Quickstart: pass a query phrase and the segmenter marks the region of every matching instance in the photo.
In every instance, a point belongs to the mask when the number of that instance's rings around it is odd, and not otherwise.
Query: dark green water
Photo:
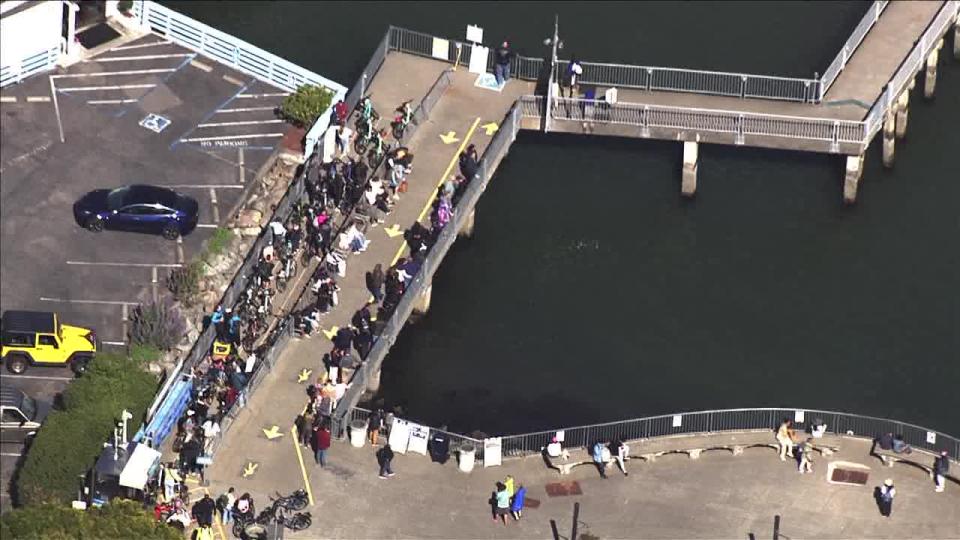
[[[840,157],[711,146],[701,147],[697,200],[679,200],[680,145],[674,143],[523,134],[517,141],[479,205],[475,239],[457,243],[435,278],[431,314],[405,330],[386,362],[382,382],[386,402],[403,405],[409,416],[433,425],[448,423],[452,429],[507,433],[695,409],[761,406],[804,406],[891,417],[960,434],[960,194],[956,134],[960,116],[960,65],[945,54],[941,61],[936,100],[929,104],[915,91],[906,141],[898,142],[895,170],[882,170],[877,145],[869,151],[857,206],[845,209],[840,203],[843,163]],[[802,76],[824,69],[865,10],[865,3],[592,3],[557,5],[567,50],[585,59]],[[443,36],[458,36],[468,21],[485,27],[490,43],[507,36],[525,55],[541,54],[540,41],[552,31],[552,15],[543,4],[265,3],[222,4],[194,3],[171,6],[350,86],[389,23]]]

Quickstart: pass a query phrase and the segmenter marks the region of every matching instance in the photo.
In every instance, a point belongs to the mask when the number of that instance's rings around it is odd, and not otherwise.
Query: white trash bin
[[[471,444],[465,444],[460,447],[459,454],[459,467],[460,471],[467,473],[471,472],[475,464],[475,456],[476,448]]]
[[[360,448],[364,446],[366,440],[367,430],[367,423],[360,420],[355,420],[350,425],[350,442],[353,447]]]

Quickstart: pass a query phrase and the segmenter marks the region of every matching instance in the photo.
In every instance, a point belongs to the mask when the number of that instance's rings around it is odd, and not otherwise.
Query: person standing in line
[[[628,457],[629,453],[629,446],[618,439],[615,439],[611,444],[611,450],[615,458],[618,465],[625,476],[629,476],[625,466],[625,461]]]
[[[378,263],[371,272],[368,273],[366,277],[366,284],[368,289],[374,298],[375,302],[379,303],[382,302],[384,295],[383,288],[385,277],[381,264]]]
[[[331,433],[325,421],[321,426],[316,435],[316,442],[315,461],[323,468],[326,464],[326,459],[327,451],[331,444]]]
[[[514,495],[511,504],[511,511],[513,518],[517,521],[521,520],[523,507],[525,502],[526,488],[521,484]]]
[[[945,488],[945,478],[949,471],[949,456],[948,451],[943,450],[939,457],[935,458],[933,468],[935,479],[935,492],[942,493]]]
[[[776,435],[776,439],[779,445],[779,456],[781,461],[785,461],[787,456],[794,457],[793,450],[793,446],[794,446],[791,435],[792,429],[792,422],[788,419],[784,419],[777,431]]]
[[[388,443],[376,453],[380,467],[379,478],[384,479],[391,477],[395,474],[392,470],[391,463],[394,456],[394,453],[391,448],[389,443]]]
[[[384,425],[383,418],[383,409],[377,408],[370,415],[368,423],[368,434],[371,445],[376,446],[377,444],[379,434]]]
[[[879,493],[878,502],[881,515],[890,518],[892,511],[892,505],[896,492],[893,481],[892,479],[886,479],[883,486],[879,487]]]
[[[502,521],[505,526],[506,524],[506,515],[510,512],[511,500],[506,485],[498,481],[496,485],[497,489],[495,496],[495,507],[493,520],[496,522],[498,516]]]
[[[509,46],[509,41],[504,41],[501,46],[495,50],[495,58],[494,73],[497,84],[501,87],[510,79],[510,69],[513,53]]]
[[[199,527],[204,528],[212,527],[213,518],[215,507],[215,503],[207,493],[201,500],[194,504],[192,511],[193,518],[197,521]]]
[[[515,492],[515,480],[511,475],[507,475],[503,483],[509,496],[512,498]]]
[[[798,470],[800,474],[808,473],[812,473],[812,465],[814,448],[810,437],[800,447],[799,461]]]
[[[606,479],[607,477],[605,472],[606,466],[603,459],[603,455],[604,445],[602,441],[597,441],[594,445],[592,451],[592,458],[599,471],[601,478]]]
[[[223,493],[217,500],[217,505],[221,515],[221,520],[224,525],[228,524],[232,521],[233,509],[236,502],[235,489],[234,487],[230,487],[227,492]]]

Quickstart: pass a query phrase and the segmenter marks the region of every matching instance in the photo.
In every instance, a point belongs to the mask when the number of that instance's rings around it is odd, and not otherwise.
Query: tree
[[[295,93],[284,98],[280,108],[280,114],[286,120],[293,123],[299,127],[311,127],[321,114],[329,108],[333,97],[333,92],[325,88],[315,85],[306,84],[300,86]]]
[[[102,539],[183,540],[183,534],[168,525],[156,521],[151,513],[146,510],[138,502],[123,500],[116,500],[102,507],[81,511],[64,505],[45,504],[12,510],[0,516],[0,537],[21,540],[45,540]]]

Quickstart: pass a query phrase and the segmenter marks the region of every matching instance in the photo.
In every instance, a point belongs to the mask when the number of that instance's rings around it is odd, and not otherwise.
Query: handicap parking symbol
[[[139,125],[156,133],[160,133],[173,122],[169,119],[151,112],[139,124]]]

